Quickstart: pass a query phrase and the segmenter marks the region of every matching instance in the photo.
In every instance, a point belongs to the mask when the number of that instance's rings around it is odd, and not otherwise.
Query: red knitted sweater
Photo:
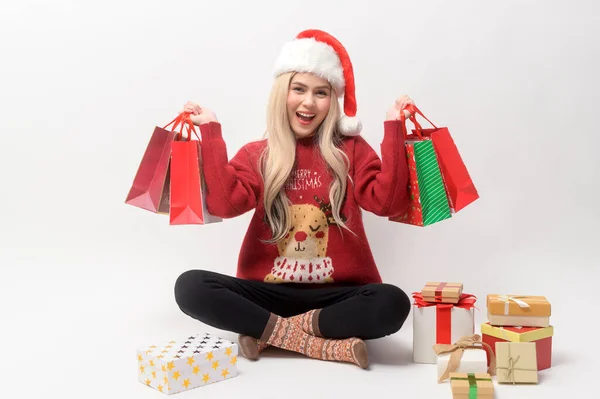
[[[286,193],[291,201],[292,228],[287,236],[278,243],[266,244],[262,240],[271,239],[271,231],[267,222],[263,205],[263,182],[259,169],[259,158],[266,145],[266,140],[248,143],[232,159],[228,160],[226,144],[222,137],[221,124],[214,122],[201,125],[203,166],[207,193],[205,199],[208,211],[212,214],[224,218],[231,218],[256,209],[241,247],[236,277],[273,283],[352,284],[381,283],[381,279],[364,230],[361,208],[381,216],[394,216],[403,212],[409,204],[408,181],[408,168],[403,137],[399,121],[385,121],[384,136],[381,146],[381,159],[361,136],[344,137],[341,149],[348,155],[350,162],[349,179],[341,216],[353,234],[335,224],[328,193],[331,176],[313,138],[298,139],[296,143],[296,164],[285,187]]]

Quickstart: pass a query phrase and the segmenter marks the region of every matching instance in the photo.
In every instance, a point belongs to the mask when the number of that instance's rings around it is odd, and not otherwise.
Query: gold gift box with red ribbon
[[[509,295],[489,294],[487,297],[487,315],[490,324],[494,326],[512,326],[535,327],[548,327],[551,313],[551,307],[549,302],[546,297],[542,296],[516,295]]]
[[[421,292],[424,301],[438,303],[450,303],[454,304],[458,303],[463,291],[463,283],[445,282],[427,282]]]

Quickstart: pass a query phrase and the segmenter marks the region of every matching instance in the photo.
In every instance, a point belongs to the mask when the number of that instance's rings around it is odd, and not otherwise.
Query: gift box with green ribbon
[[[494,386],[490,374],[486,373],[460,373],[452,372],[450,375],[450,382],[453,395],[453,399],[492,399],[494,396]]]

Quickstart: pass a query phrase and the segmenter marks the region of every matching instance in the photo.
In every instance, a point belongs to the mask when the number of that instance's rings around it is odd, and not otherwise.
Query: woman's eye
[[[316,228],[311,227],[313,226],[311,225],[309,225],[309,229],[310,228],[312,232],[315,232],[319,230],[320,226],[319,224]]]

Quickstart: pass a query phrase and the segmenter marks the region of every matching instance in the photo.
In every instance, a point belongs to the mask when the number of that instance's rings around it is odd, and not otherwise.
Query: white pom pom
[[[355,136],[359,135],[362,129],[362,123],[358,118],[354,117],[350,117],[343,115],[338,122],[338,128],[340,132],[344,135],[349,136]]]

